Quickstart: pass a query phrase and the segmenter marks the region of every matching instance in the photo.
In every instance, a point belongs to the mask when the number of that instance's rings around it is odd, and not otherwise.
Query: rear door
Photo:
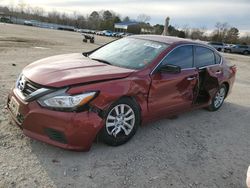
[[[177,65],[181,67],[181,73],[162,73],[156,70],[151,75],[152,82],[151,84],[148,101],[148,105],[150,113],[155,117],[166,115],[170,113],[187,109],[191,107],[193,102],[195,88],[197,85],[198,71],[193,66],[194,62],[193,51],[193,45],[186,45],[178,47],[168,54],[163,60],[157,69],[160,69],[161,65],[168,64]]]
[[[242,53],[243,53],[248,50],[248,47],[243,45],[240,45],[239,48],[239,52]]]
[[[239,53],[243,52],[242,51],[242,49],[238,44],[236,47],[235,45],[234,52]]]
[[[215,92],[217,91],[219,87],[219,83],[223,78],[223,70],[221,64],[221,57],[218,53],[213,51],[213,50],[203,46],[195,46],[195,67],[200,71],[206,69],[206,73],[204,80],[204,85],[206,89],[207,92],[209,93],[210,97],[214,96]]]

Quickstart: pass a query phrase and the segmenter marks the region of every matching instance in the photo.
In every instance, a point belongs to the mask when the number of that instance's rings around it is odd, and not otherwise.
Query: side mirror
[[[176,65],[166,64],[167,65],[163,65],[159,68],[159,72],[164,73],[171,73],[176,74],[181,72],[181,67],[180,67]]]

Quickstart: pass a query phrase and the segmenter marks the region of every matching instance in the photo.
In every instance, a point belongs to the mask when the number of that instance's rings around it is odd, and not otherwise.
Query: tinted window
[[[220,64],[221,60],[221,56],[219,54],[215,53],[215,58],[216,64]]]
[[[223,46],[223,43],[213,42],[212,42],[208,44],[215,45],[219,45]]]
[[[196,53],[195,51],[196,57],[196,67],[201,67],[215,64],[215,57],[213,51],[207,48],[203,47],[196,47]]]
[[[164,59],[163,64],[170,64],[179,66],[183,69],[184,68],[191,68],[193,65],[193,48],[190,44],[189,46],[186,46],[180,47],[171,52],[168,56]]]
[[[246,46],[239,46],[239,48],[249,48]]]

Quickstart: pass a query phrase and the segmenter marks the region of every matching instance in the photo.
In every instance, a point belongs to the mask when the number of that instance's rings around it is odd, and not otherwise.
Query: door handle
[[[188,81],[195,80],[196,78],[196,76],[192,76],[187,78]]]

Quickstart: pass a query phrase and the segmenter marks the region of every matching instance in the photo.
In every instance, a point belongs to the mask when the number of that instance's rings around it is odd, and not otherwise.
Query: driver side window
[[[175,65],[181,67],[181,69],[190,68],[194,67],[193,66],[193,47],[192,45],[188,45],[186,46],[182,46],[175,49],[166,56],[162,63],[162,65],[171,64],[171,65]]]

